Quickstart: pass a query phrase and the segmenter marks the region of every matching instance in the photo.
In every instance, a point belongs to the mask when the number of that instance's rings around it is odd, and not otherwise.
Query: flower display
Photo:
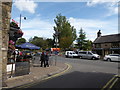
[[[16,43],[12,40],[10,40],[9,43],[10,44],[14,45]]]

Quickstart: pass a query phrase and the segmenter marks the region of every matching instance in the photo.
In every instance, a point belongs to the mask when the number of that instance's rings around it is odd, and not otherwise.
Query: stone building
[[[0,87],[5,86],[6,86],[5,81],[7,78],[7,77],[6,73],[7,75],[6,71],[7,59],[8,45],[9,36],[8,33],[10,29],[9,30],[10,25],[11,11],[12,4],[12,0],[9,0],[9,2],[5,2],[5,0],[3,3],[3,0],[0,0],[0,75],[1,73],[0,78]]]
[[[104,56],[108,54],[113,54],[111,53],[120,54],[120,34],[115,34],[109,35],[101,36],[101,32],[99,29],[99,32],[97,34],[97,38],[94,40],[93,45],[93,49],[91,49],[99,54],[99,55]]]

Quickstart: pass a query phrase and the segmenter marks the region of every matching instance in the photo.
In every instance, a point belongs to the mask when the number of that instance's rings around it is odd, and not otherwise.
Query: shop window
[[[119,43],[112,43],[112,48],[119,48],[120,47]]]

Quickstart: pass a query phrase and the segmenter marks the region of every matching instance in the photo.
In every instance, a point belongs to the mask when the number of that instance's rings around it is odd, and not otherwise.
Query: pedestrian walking
[[[49,56],[47,51],[45,57],[46,66],[49,67]]]
[[[44,68],[45,66],[46,68],[45,58],[45,54],[46,53],[42,52],[40,62],[41,60],[41,66],[39,67],[42,67],[44,63]]]

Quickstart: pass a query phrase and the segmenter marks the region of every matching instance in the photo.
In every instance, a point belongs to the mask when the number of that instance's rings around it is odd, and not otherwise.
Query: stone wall
[[[9,0],[9,2],[1,2],[0,0],[0,75],[1,73],[0,78],[0,83],[2,81],[1,85],[0,86],[6,86],[5,83],[5,82],[7,78],[6,68],[7,64],[7,55],[8,47],[9,33],[8,35],[10,28],[9,30],[10,22],[11,14],[12,0]]]
[[[111,48],[111,43],[103,43],[105,44],[101,44],[101,48],[107,49]]]

